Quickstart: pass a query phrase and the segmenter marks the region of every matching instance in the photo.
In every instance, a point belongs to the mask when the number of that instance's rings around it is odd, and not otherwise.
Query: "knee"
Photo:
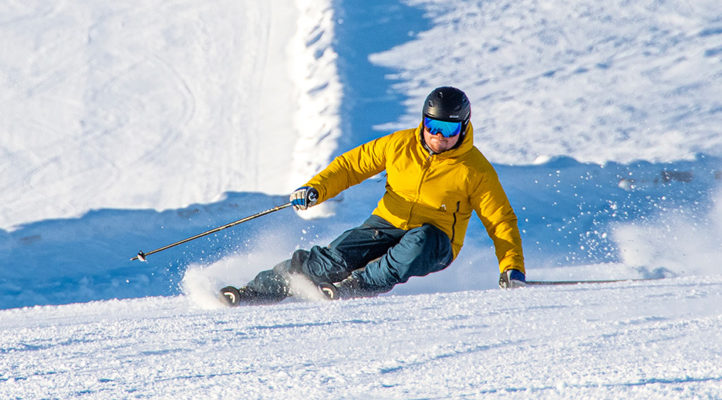
[[[431,224],[426,224],[411,230],[407,234],[414,243],[422,249],[420,253],[427,256],[432,255],[437,256],[434,258],[443,259],[452,254],[451,243],[449,237],[443,231]]]
[[[273,271],[280,275],[303,273],[304,265],[307,261],[309,257],[309,252],[305,250],[296,250],[292,255],[290,259],[281,262],[273,267]]]
[[[452,262],[453,255],[449,238],[444,232],[432,225],[427,224],[420,227],[410,230],[404,237],[402,241],[403,245],[401,251],[394,254],[394,258],[401,262],[396,265],[389,266],[398,273],[401,282],[405,282],[410,276],[422,276],[445,268]]]
[[[367,265],[362,275],[366,285],[380,291],[388,291],[396,284],[405,282],[413,276],[424,276],[442,270],[450,264],[453,258],[450,241],[447,235],[439,229],[431,225],[424,225],[407,232],[398,244],[390,249],[385,256]]]

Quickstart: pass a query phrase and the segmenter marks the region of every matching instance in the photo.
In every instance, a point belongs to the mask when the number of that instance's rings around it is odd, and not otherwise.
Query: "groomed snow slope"
[[[388,297],[332,302],[286,302],[279,305],[234,309],[199,309],[185,297],[153,298],[0,311],[0,398],[202,398],[285,399],[340,398],[347,399],[478,398],[713,399],[722,397],[722,375],[720,369],[722,318],[718,308],[722,300],[722,277],[704,279],[682,278],[657,281],[546,288],[529,288],[511,291],[492,290]]]

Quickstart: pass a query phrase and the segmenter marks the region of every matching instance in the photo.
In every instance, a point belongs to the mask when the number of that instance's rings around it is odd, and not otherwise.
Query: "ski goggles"
[[[443,121],[426,117],[424,117],[423,123],[425,128],[429,130],[429,133],[433,135],[437,134],[441,134],[444,138],[450,138],[458,135],[461,131],[462,122],[455,122]]]

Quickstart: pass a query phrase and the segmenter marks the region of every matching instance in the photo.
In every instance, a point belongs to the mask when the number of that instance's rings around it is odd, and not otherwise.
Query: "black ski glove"
[[[499,285],[501,289],[522,287],[526,286],[525,279],[525,275],[520,270],[510,269],[505,271],[500,274]]]
[[[308,186],[304,186],[297,189],[290,195],[290,199],[291,203],[295,210],[305,210],[310,207],[314,205],[318,200],[319,194],[317,190],[312,187]]]

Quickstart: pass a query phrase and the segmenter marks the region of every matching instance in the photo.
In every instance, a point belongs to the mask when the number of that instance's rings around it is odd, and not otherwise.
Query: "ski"
[[[236,307],[242,305],[257,305],[278,303],[285,298],[276,296],[260,294],[245,287],[238,288],[233,286],[226,286],[220,290],[218,295],[219,299],[222,303],[231,307]],[[322,283],[317,285],[319,292],[325,298],[329,300],[337,300],[339,296],[337,288],[333,284],[327,283]]]
[[[241,305],[264,305],[277,303],[284,299],[282,297],[260,294],[243,287],[226,286],[219,291],[219,299],[222,303],[231,307],[237,307]]]

